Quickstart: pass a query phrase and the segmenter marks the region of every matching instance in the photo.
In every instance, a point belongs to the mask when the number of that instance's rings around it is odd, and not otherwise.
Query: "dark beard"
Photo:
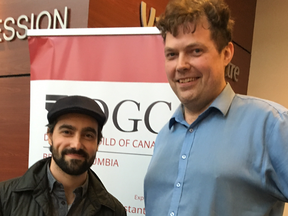
[[[90,158],[88,154],[83,150],[82,149],[78,150],[74,149],[65,149],[61,152],[60,156],[57,151],[53,148],[53,142],[50,148],[51,153],[52,151],[52,157],[57,165],[66,173],[70,175],[74,175],[75,176],[80,175],[87,171],[92,165],[95,159],[96,154]],[[65,161],[65,155],[69,153],[82,155],[86,159],[83,161],[75,159],[69,160],[70,161]]]

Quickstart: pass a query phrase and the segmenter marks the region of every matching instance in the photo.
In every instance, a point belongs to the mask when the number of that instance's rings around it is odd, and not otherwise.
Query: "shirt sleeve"
[[[268,153],[273,170],[266,174],[269,174],[275,186],[274,190],[276,190],[283,195],[283,201],[288,202],[288,112],[287,110],[283,112],[276,115],[274,113],[274,119],[273,123],[270,128],[268,127],[266,135]]]

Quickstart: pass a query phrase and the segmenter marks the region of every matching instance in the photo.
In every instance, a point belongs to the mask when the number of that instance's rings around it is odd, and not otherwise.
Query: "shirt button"
[[[193,131],[192,127],[191,129],[190,127],[189,132],[192,133]]]
[[[177,183],[176,186],[178,188],[182,185],[179,183]]]
[[[173,211],[172,213],[171,211],[170,216],[174,216],[175,215]]]
[[[185,160],[186,159],[186,155],[182,155],[182,159]]]
[[[65,201],[61,201],[61,204],[64,205],[65,205]]]

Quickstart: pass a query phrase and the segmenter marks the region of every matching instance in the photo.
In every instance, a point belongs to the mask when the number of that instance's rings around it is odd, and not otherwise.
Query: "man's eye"
[[[61,130],[61,132],[60,133],[64,136],[69,136],[73,133],[69,130]]]
[[[202,50],[197,48],[198,49],[193,49],[192,52],[193,55],[198,55],[202,54]]]
[[[90,133],[89,133],[84,136],[89,139],[94,139],[95,137],[95,135]]]
[[[172,58],[176,56],[176,53],[172,52],[168,52],[170,53],[166,53],[165,55],[167,59],[168,59]]]

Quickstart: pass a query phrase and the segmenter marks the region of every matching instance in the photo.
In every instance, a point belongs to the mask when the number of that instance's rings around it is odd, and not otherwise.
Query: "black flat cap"
[[[47,115],[47,117],[49,124],[50,124],[56,120],[59,116],[70,113],[77,113],[84,114],[90,116],[95,119],[98,123],[99,127],[102,128],[106,121],[106,117],[104,113],[100,107],[93,99],[87,97],[75,95],[74,96],[70,96],[64,97],[56,101],[56,103],[52,106]]]

